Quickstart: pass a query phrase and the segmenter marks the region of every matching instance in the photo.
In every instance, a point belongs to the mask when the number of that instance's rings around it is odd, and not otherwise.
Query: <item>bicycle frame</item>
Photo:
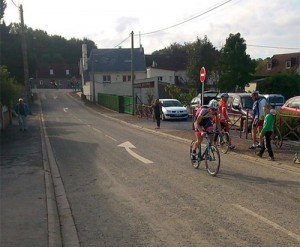
[[[212,145],[210,139],[210,134],[214,134],[215,132],[216,131],[212,132],[206,133],[205,137],[206,141],[206,146],[203,152],[201,152],[201,145],[198,145],[197,150],[197,154],[198,156],[196,160],[191,158],[191,160],[192,164],[195,169],[199,168],[201,161],[204,160],[205,162],[205,167],[207,171],[210,175],[215,176],[219,172],[220,164],[220,156],[219,151],[216,145]],[[190,147],[190,154],[192,157],[192,148],[196,141],[192,141]]]

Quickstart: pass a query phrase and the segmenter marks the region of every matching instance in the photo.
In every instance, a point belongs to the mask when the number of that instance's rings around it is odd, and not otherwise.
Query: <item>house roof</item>
[[[300,64],[300,53],[289,53],[287,54],[277,54],[272,56],[267,62],[266,66],[261,69],[260,74],[265,75],[270,75],[279,73],[291,70],[295,70],[299,68]],[[289,69],[287,66],[287,62],[290,61],[290,65]]]
[[[88,69],[92,70],[94,64],[94,72],[126,72],[131,71],[131,48],[115,48],[113,49],[92,49],[88,61]],[[146,71],[146,67],[145,62],[144,53],[143,49],[137,48],[133,48],[134,68],[135,71]]]
[[[80,78],[79,72],[79,68],[77,64],[49,64],[45,65],[42,65],[38,66],[36,73],[36,77],[39,78],[43,78],[62,79],[69,79],[73,77],[74,75],[76,78]],[[53,75],[50,74],[50,70],[53,70]],[[66,74],[66,70],[69,70],[69,75]]]
[[[145,55],[146,63],[146,68],[151,67],[159,69],[171,70],[176,71],[181,70],[185,70],[186,68],[186,61],[182,60],[181,58],[179,59],[173,59],[175,58],[167,55]]]

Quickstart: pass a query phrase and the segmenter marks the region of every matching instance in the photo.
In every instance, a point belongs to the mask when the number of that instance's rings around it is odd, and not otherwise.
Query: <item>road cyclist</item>
[[[200,163],[202,159],[206,159],[206,168],[208,161],[216,161],[214,154],[218,155],[217,156],[217,169],[211,173],[207,168],[208,172],[212,175],[216,175],[219,169],[220,163],[220,158],[218,148],[214,144],[214,133],[215,135],[214,127],[213,118],[215,118],[216,124],[216,128],[221,136],[222,134],[221,126],[219,119],[219,112],[218,114],[219,106],[217,100],[211,100],[207,106],[200,106],[197,111],[195,115],[195,132],[196,140],[191,142],[190,151],[191,158],[192,164],[198,164],[193,167],[198,168]],[[205,151],[201,154],[201,144],[204,138],[206,136],[207,144]]]
[[[230,135],[229,133],[230,129],[230,125],[229,127],[230,120],[228,116],[227,107],[227,102],[229,97],[228,93],[222,93],[221,96],[221,100],[217,103],[219,104],[220,122],[222,130],[224,130],[223,135],[223,139],[217,132],[215,136],[215,141],[216,143],[217,141],[221,148],[221,150],[223,153],[227,153],[229,149],[231,150],[235,148],[235,147],[236,146],[232,145]]]

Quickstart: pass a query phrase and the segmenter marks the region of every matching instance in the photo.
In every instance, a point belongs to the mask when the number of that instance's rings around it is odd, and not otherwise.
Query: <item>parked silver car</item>
[[[188,115],[187,108],[183,106],[181,102],[179,100],[175,99],[160,99],[160,100],[162,107],[161,118],[162,120],[173,119],[182,119],[186,120],[188,117]]]

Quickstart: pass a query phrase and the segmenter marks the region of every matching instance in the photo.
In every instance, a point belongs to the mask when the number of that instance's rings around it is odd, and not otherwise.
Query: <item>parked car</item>
[[[248,117],[248,130],[250,130],[252,125],[253,112],[252,108],[254,103],[251,97],[250,93],[229,93],[228,92],[229,96],[227,103],[227,109],[229,117],[230,118],[232,123],[236,123],[234,124],[239,127],[242,126],[243,130],[244,129],[246,122],[247,115]],[[262,95],[259,95],[259,98],[266,98]]]
[[[269,104],[271,105],[273,109],[277,110],[280,109],[283,105],[285,101],[285,99],[283,95],[279,94],[264,94],[264,96]]]
[[[184,107],[180,101],[176,99],[160,99],[160,100],[162,107],[161,119],[163,120],[172,119],[182,119],[186,120],[188,117],[188,112],[186,107]]]
[[[192,117],[193,117],[198,107],[198,106],[202,105],[201,102],[201,96],[202,98],[201,93],[197,95],[199,96],[194,97],[187,106],[189,116]],[[218,92],[216,91],[204,91],[203,94],[203,101],[204,101],[203,105],[207,105],[211,99],[217,99]]]
[[[280,112],[284,114],[285,112],[288,113],[296,113],[296,115],[300,114],[300,96],[297,96],[293,97],[287,100],[281,108]]]

